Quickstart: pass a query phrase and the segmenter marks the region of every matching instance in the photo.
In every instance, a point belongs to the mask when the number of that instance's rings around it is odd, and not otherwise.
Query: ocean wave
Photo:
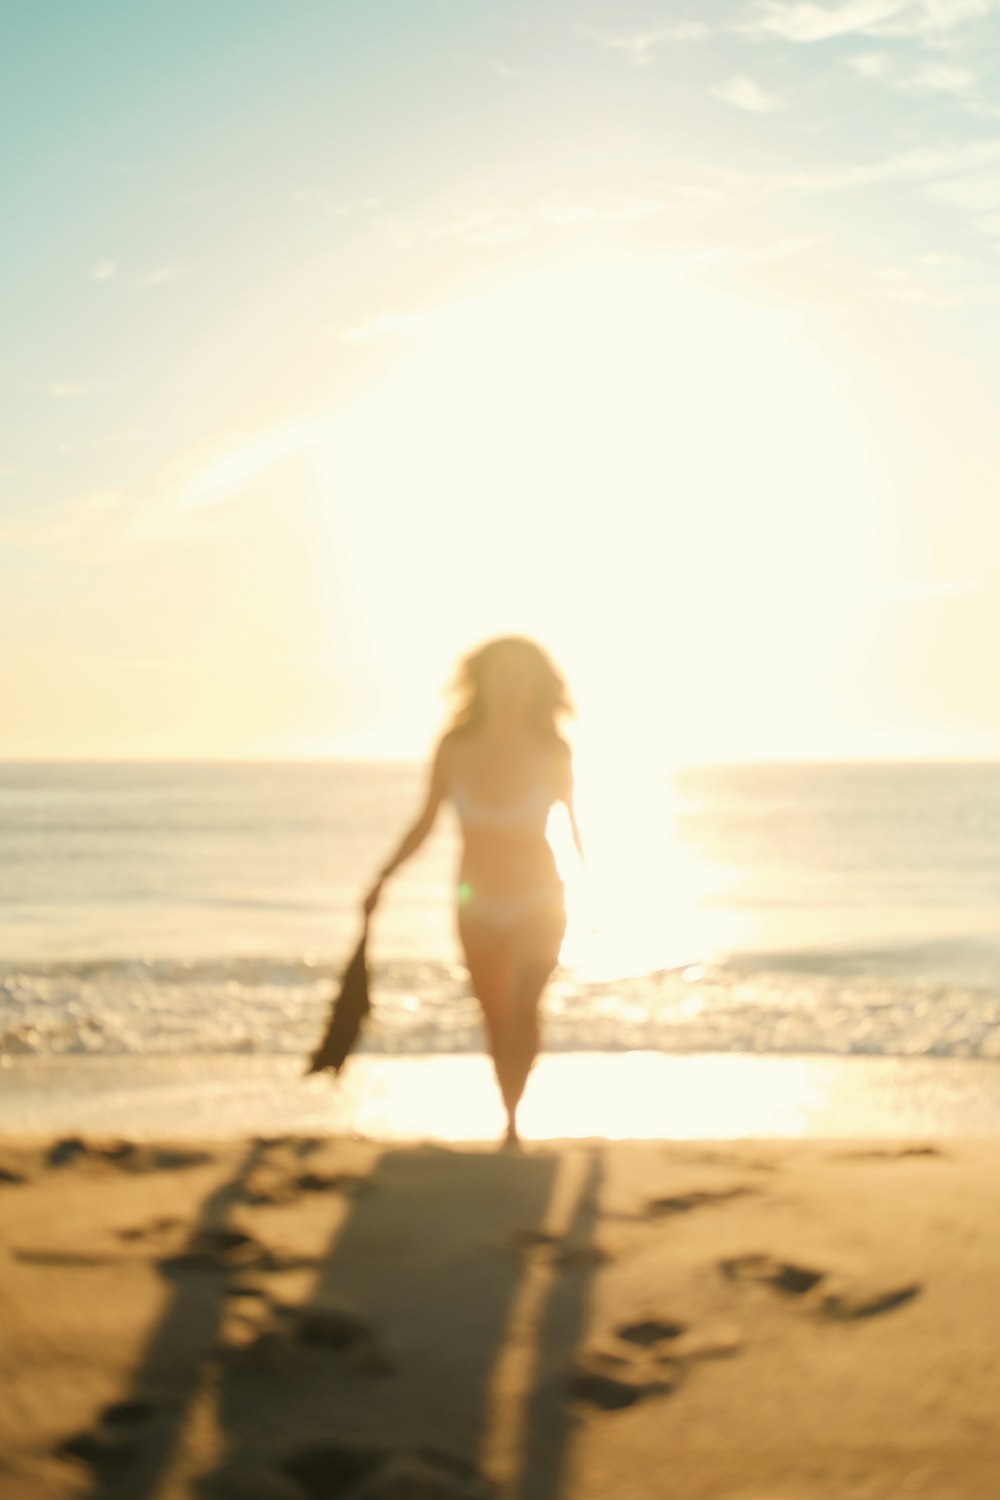
[[[993,939],[973,938],[959,942],[900,945],[871,950],[728,954],[712,961],[615,980],[589,981],[569,968],[559,970],[546,991],[543,1044],[549,1051],[660,1051],[1000,1058],[1000,968]],[[336,987],[339,966],[315,955],[186,960],[150,957],[54,961],[0,966],[0,1055],[307,1054],[315,1045]],[[479,1013],[461,966],[413,961],[374,964],[371,975],[374,1010],[362,1041],[362,1050],[393,1054],[474,1052],[483,1047]]]

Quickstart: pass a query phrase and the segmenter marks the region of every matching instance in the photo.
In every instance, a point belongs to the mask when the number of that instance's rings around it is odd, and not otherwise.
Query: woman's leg
[[[460,912],[458,926],[473,991],[483,1010],[489,1047],[508,1120],[507,1142],[517,1141],[516,1112],[539,1047],[538,1006],[546,983],[557,962],[565,926],[565,915],[560,903],[550,903],[529,914],[511,928],[497,928]]]
[[[518,969],[499,1040],[496,1062],[497,1075],[508,1118],[507,1138],[511,1143],[517,1140],[516,1112],[539,1049],[539,1032],[538,1009],[541,996],[554,964],[534,961]]]
[[[472,990],[482,1009],[487,1043],[503,1097],[504,1089],[500,1061],[505,1017],[509,1012],[516,976],[514,958],[507,933],[459,914],[458,928]]]
[[[508,1117],[507,1140],[512,1143],[517,1141],[517,1110],[539,1049],[539,1005],[546,984],[557,963],[565,928],[565,915],[561,900],[549,900],[525,915],[510,931],[513,977],[499,1035],[496,1062],[498,1080]]]

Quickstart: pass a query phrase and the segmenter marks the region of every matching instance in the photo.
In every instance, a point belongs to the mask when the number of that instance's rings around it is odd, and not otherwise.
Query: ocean
[[[545,1065],[592,1078],[596,1060],[642,1056],[662,1071],[684,1058],[739,1068],[749,1057],[814,1068],[852,1058],[942,1081],[941,1064],[961,1065],[981,1103],[1000,1093],[1000,764],[911,762],[655,768],[623,794],[603,787],[599,773],[581,777],[580,814],[588,854],[584,875],[566,863],[571,918],[562,963],[546,994],[544,1022]],[[286,1091],[315,1042],[339,971],[359,930],[359,896],[419,806],[424,768],[407,763],[5,764],[0,777],[0,1127],[46,1122],[47,1099],[62,1123],[73,1122],[98,1079],[172,1077],[277,1079]],[[458,832],[448,807],[427,845],[397,876],[375,918],[371,943],[374,1014],[350,1074],[372,1077],[372,1059],[472,1060],[483,1067],[481,1030],[454,935],[451,903]],[[102,1085],[100,1107],[124,1128],[130,1123]]]

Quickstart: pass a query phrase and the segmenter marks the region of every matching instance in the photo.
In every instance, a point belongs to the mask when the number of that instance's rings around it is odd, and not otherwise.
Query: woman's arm
[[[449,739],[447,735],[439,742],[433,758],[423,807],[418,817],[408,830],[390,858],[384,866],[363,901],[363,910],[370,916],[378,900],[384,882],[395,870],[418,850],[433,827],[441,803],[447,791],[449,763]]]
[[[584,861],[583,844],[576,816],[574,797],[574,781],[571,750],[565,742],[561,742],[562,749],[560,759],[558,783],[558,800],[563,801],[567,809],[573,840],[582,865]]]

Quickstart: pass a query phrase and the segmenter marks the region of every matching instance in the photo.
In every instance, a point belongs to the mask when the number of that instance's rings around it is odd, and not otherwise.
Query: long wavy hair
[[[548,656],[538,644],[528,638],[519,636],[505,636],[492,639],[469,652],[459,663],[451,690],[457,701],[449,728],[452,733],[464,733],[479,727],[484,721],[486,709],[484,685],[491,665],[502,657],[517,656],[534,677],[535,688],[528,712],[529,725],[544,738],[558,738],[560,717],[573,711],[564,680]]]

